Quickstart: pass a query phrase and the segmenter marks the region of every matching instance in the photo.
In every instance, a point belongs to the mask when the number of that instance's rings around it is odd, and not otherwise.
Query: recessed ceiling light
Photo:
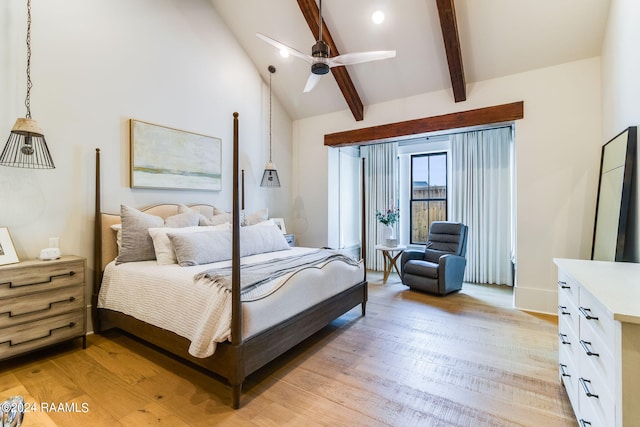
[[[286,49],[280,49],[280,55],[284,58],[288,58],[289,56],[289,51]]]
[[[372,21],[377,24],[381,24],[384,21],[385,17],[384,13],[382,11],[378,10],[372,14]]]

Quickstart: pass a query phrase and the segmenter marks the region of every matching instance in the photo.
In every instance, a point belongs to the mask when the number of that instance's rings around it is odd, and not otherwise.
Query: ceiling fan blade
[[[390,51],[379,51],[361,52],[344,54],[334,57],[328,58],[328,63],[330,67],[338,66],[351,65],[366,62],[396,57],[396,53],[395,49]]]
[[[264,41],[281,50],[286,50],[291,54],[300,58],[308,62],[309,63],[313,63],[313,57],[297,50],[282,43],[267,36],[257,32],[256,36]]]
[[[310,91],[316,86],[319,81],[321,77],[321,75],[313,74],[312,72],[309,77],[305,86],[304,91],[305,93]]]

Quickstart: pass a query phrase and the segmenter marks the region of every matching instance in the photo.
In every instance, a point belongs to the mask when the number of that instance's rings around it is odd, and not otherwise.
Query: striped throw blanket
[[[357,260],[333,250],[320,249],[300,256],[292,256],[274,259],[268,261],[255,263],[241,266],[241,290],[243,294],[258,287],[263,284],[285,275],[301,269],[315,266],[319,264],[324,264],[331,261],[341,261],[357,267],[359,263]],[[231,267],[220,268],[203,271],[194,276],[194,280],[209,279],[205,282],[211,286],[215,286],[231,290]]]

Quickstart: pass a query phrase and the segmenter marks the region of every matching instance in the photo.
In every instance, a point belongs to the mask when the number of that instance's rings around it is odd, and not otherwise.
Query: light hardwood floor
[[[17,394],[25,396],[37,411],[26,414],[24,426],[45,425],[72,426],[131,426],[154,425],[187,426],[235,425],[456,426],[575,426],[576,422],[565,391],[557,379],[557,322],[555,317],[528,313],[513,309],[511,288],[465,284],[461,292],[443,298],[410,291],[400,283],[394,273],[383,286],[380,273],[369,273],[369,300],[366,317],[362,318],[358,307],[249,378],[245,384],[241,410],[230,409],[229,388],[219,381],[121,333],[89,336],[87,349],[83,351],[79,341],[4,362],[0,368],[0,399]]]

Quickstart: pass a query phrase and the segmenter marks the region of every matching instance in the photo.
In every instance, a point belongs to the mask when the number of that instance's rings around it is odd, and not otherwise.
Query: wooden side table
[[[400,276],[400,273],[396,263],[398,259],[406,248],[405,245],[392,246],[394,247],[383,245],[376,245],[374,249],[381,251],[383,256],[384,263],[384,267],[383,284],[386,284],[388,278],[393,268]]]
[[[85,263],[85,258],[74,256],[63,256],[58,259],[49,261],[29,260],[0,267],[0,361],[67,340],[82,338],[84,349],[86,345]]]

